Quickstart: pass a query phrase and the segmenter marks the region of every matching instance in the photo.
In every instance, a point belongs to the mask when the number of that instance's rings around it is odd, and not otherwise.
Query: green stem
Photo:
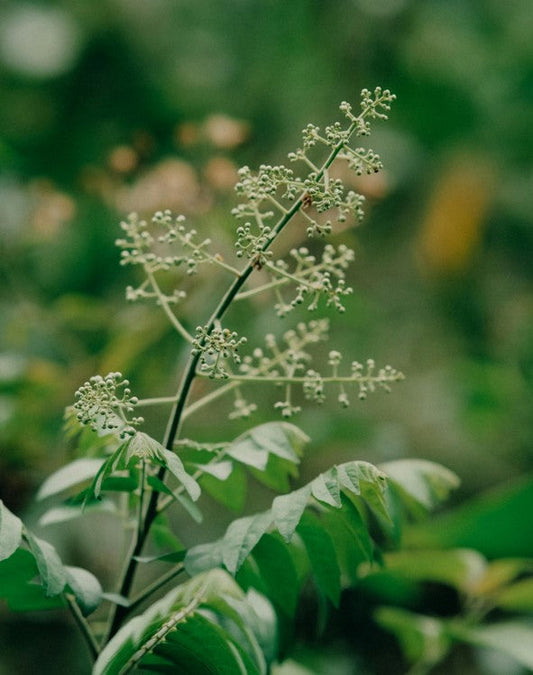
[[[187,406],[182,415],[182,420],[184,420],[201,408],[228,393],[239,385],[237,382],[231,382],[219,387],[208,394],[198,399],[191,404]]]
[[[160,397],[141,399],[137,402],[136,406],[149,406],[156,405],[171,404],[176,402],[176,396],[171,396],[167,397]]]
[[[207,252],[207,251],[200,246],[195,244],[190,241],[186,240],[184,237],[180,237],[182,243],[195,251],[200,252],[204,259],[214,264],[215,264],[229,272],[235,276],[239,276],[240,270],[226,263],[220,258]]]
[[[310,378],[305,376],[270,376],[272,375],[261,376],[230,374],[229,377],[237,387],[239,383],[251,382],[249,383],[264,382],[278,384],[295,384],[308,382]],[[320,378],[323,383],[348,383],[361,384],[373,383],[377,384],[390,382],[392,380],[403,379],[403,375],[396,371],[393,375],[385,376],[381,377],[377,375],[345,376],[326,376]],[[199,373],[199,377],[209,377],[200,373]]]
[[[74,598],[71,594],[67,593],[66,592],[65,597],[69,608],[75,621],[83,636],[94,661],[98,657],[99,651],[99,646],[90,628],[88,623],[82,613]]]
[[[184,571],[184,567],[183,563],[180,563],[157,579],[132,600],[128,607],[126,608],[128,613],[133,611],[147,599],[151,595]]]

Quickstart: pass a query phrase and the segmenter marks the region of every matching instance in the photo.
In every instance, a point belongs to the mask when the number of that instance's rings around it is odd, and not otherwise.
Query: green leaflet
[[[382,607],[375,612],[375,617],[379,624],[396,635],[409,661],[422,663],[427,666],[435,665],[445,656],[454,641],[495,650],[509,656],[528,669],[533,669],[533,629],[530,623],[513,620],[502,621],[484,625],[474,625],[457,621],[448,621],[427,616],[416,614],[400,608]]]
[[[290,540],[303,513],[308,503],[311,492],[311,486],[307,485],[286,495],[282,495],[275,498],[273,502],[272,509],[273,518],[278,531],[287,542]]]
[[[219,673],[223,675],[264,675],[267,669],[264,652],[275,653],[275,646],[267,643],[273,641],[272,616],[265,608],[265,601],[262,597],[259,612],[254,608],[258,606],[253,597],[250,602],[243,592],[229,575],[221,570],[212,570],[206,574],[200,575],[173,590],[153,605],[143,614],[126,623],[102,651],[94,667],[93,675],[109,675],[127,673],[141,666],[144,672]]]
[[[337,508],[341,507],[340,491],[341,487],[338,480],[336,467],[331,468],[333,469],[319,475],[311,484],[311,493],[316,500]]]
[[[409,661],[430,667],[438,663],[446,654],[450,646],[450,640],[446,634],[444,622],[436,618],[416,614],[400,608],[392,607],[380,607],[374,614],[376,621],[384,628],[394,633],[399,641],[403,651]]]
[[[94,478],[95,474],[103,464],[104,459],[88,458],[74,460],[49,476],[42,484],[37,494],[36,499],[41,500],[64,491],[81,483]]]
[[[247,655],[243,651],[238,643],[230,639],[226,631],[213,621],[208,613],[205,617],[203,611],[199,609],[193,617],[189,619],[179,627],[179,638],[161,642],[156,653],[149,654],[144,657],[142,664],[142,672],[167,673],[171,675],[175,673],[194,673],[200,675],[211,675],[215,673],[223,675],[244,675],[248,672],[254,675],[260,672]],[[119,673],[130,673],[128,666]],[[117,672],[111,669],[109,673]]]
[[[102,599],[102,588],[99,582],[94,575],[82,568],[69,566],[65,566],[67,584],[75,595],[77,603],[83,615],[87,616],[93,612],[99,605]]]
[[[211,543],[202,544],[195,546],[187,551],[184,562],[185,568],[189,575],[194,576],[203,572],[222,566],[222,539]]]
[[[270,600],[276,605],[276,609],[291,617],[295,615],[301,584],[291,547],[286,546],[277,533],[267,533],[261,537],[252,554],[240,569],[237,579],[240,585],[245,588],[254,587],[265,593]]]
[[[472,499],[464,504],[434,518],[429,522],[423,522],[407,529],[405,535],[405,543],[409,546],[434,548],[447,547],[474,548],[489,559],[517,557],[533,558],[533,542],[530,519],[523,515],[533,513],[533,480],[529,475],[508,485],[498,488],[478,497]]]
[[[270,511],[252,516],[238,519],[230,523],[222,542],[222,559],[224,564],[230,573],[234,575],[248,555],[252,550],[269,527],[272,521],[272,516]]]
[[[417,550],[413,551],[405,550],[392,552],[385,556],[385,569],[377,572],[378,575],[397,576],[414,581],[430,581],[449,585],[463,592],[471,592],[478,584],[486,572],[487,562],[485,558],[476,551],[467,549],[452,549],[450,550]]]
[[[10,557],[19,546],[22,536],[22,521],[16,516],[3,504],[2,500],[0,500],[0,561]]]
[[[335,550],[332,539],[317,516],[309,512],[304,512],[296,531],[303,540],[309,559],[314,579],[318,588],[334,605],[338,606],[341,590],[340,571]]]
[[[110,500],[102,499],[102,500],[88,503],[84,508],[81,504],[72,504],[68,503],[57,507],[53,507],[49,509],[39,518],[39,526],[46,526],[71,520],[93,512],[116,514],[117,508],[115,504]]]
[[[26,531],[25,536],[27,540],[31,551],[35,558],[44,589],[47,596],[52,596],[57,595],[62,592],[67,581],[67,573],[55,549],[51,544],[32,535]]]
[[[402,500],[413,514],[421,511],[426,512],[439,505],[447,499],[451,491],[457,488],[460,482],[458,477],[453,472],[438,464],[430,461],[417,459],[403,459],[385,463],[379,466],[385,472],[393,486],[401,492]]]
[[[211,497],[222,504],[227,508],[235,512],[240,512],[244,506],[247,492],[247,478],[244,470],[241,465],[233,465],[233,469],[224,480],[209,473],[208,475],[204,474],[200,479],[200,483],[204,491],[208,493]]]
[[[270,454],[286,460],[294,464],[298,464],[304,446],[310,439],[295,425],[285,422],[270,422],[255,427],[238,437],[226,450],[226,454],[240,462],[264,471]]]
[[[199,484],[187,473],[181,460],[176,454],[160,446],[163,451],[163,459],[161,464],[166,467],[169,471],[183,486],[191,499],[195,501],[199,498],[201,491]]]
[[[349,585],[358,582],[358,568],[362,562],[372,562],[374,557],[374,543],[371,537],[366,523],[355,504],[348,497],[341,495],[342,505],[340,510],[331,508],[325,510],[321,517],[323,527],[331,537],[336,553],[342,577]]]
[[[471,626],[459,624],[451,624],[448,630],[454,639],[478,646],[494,649],[510,656],[529,670],[533,670],[533,628],[530,623],[515,620],[500,622],[482,626]]]
[[[194,443],[186,440],[181,443],[179,455],[191,473],[199,471],[203,474],[199,479],[202,488],[215,499],[233,511],[240,511],[245,503],[247,487],[247,478],[244,469],[259,482],[276,491],[283,492],[290,489],[290,480],[298,475],[298,468],[304,444],[310,439],[297,427],[286,422],[272,422],[257,426],[245,432],[231,442],[214,445]]]
[[[518,581],[501,590],[496,596],[495,601],[498,607],[510,611],[533,612],[533,578],[530,578]]]

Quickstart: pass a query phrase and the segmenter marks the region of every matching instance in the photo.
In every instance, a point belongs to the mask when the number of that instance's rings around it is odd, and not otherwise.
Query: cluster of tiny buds
[[[156,304],[161,305],[161,301],[156,292],[149,291],[143,286],[135,288],[130,285],[126,286],[126,299],[129,301],[134,302],[141,299],[156,299]],[[166,304],[177,304],[186,298],[187,296],[186,292],[180,289],[174,289],[170,295],[166,294],[164,296]]]
[[[310,156],[312,148],[318,145],[330,147],[339,159],[345,159],[357,175],[376,173],[382,168],[381,159],[372,149],[350,148],[350,139],[353,133],[357,136],[367,136],[370,132],[369,119],[385,118],[395,97],[389,90],[378,87],[372,92],[366,89],[361,92],[361,113],[355,116],[349,103],[342,101],[340,109],[350,124],[345,128],[339,121],[327,126],[322,134],[318,126],[309,123],[302,131],[302,147],[288,154],[291,162],[300,161],[306,165],[308,172],[304,178],[297,177],[292,170],[282,165],[261,165],[256,173],[246,165],[239,170],[239,180],[236,186],[236,192],[249,200],[233,209],[233,214],[238,218],[249,218],[245,225],[238,228],[236,248],[238,257],[247,256],[260,269],[270,258],[265,251],[270,242],[272,229],[264,225],[264,220],[273,216],[273,211],[260,211],[259,207],[264,201],[285,215],[287,210],[282,203],[283,199],[292,201],[299,197],[299,211],[308,222],[306,229],[308,237],[324,236],[332,232],[331,220],[322,222],[314,216],[336,208],[338,222],[345,222],[349,214],[353,214],[358,222],[362,219],[364,198],[353,191],[346,191],[341,178],[331,178],[328,172],[328,164],[316,165]],[[334,295],[338,297],[343,294],[341,287]],[[288,307],[280,303],[281,312]]]
[[[214,379],[224,379],[228,377],[229,373],[224,362],[230,359],[238,365],[241,361],[239,353],[239,348],[247,342],[245,337],[239,337],[237,333],[226,328],[216,327],[210,330],[208,326],[198,326],[196,329],[196,334],[192,344],[192,354],[200,355],[200,372]]]
[[[294,405],[288,396],[284,401],[279,401],[274,404],[274,408],[280,411],[281,415],[285,418],[288,419],[301,412],[301,406]]]
[[[295,269],[289,274],[289,265],[284,261],[278,261],[273,265],[269,265],[268,270],[274,278],[279,277],[280,282],[276,292],[278,301],[275,305],[275,309],[279,317],[284,316],[297,306],[309,299],[308,308],[311,312],[316,309],[322,296],[326,297],[326,306],[332,305],[341,313],[345,311],[341,298],[352,293],[352,288],[347,286],[344,279],[344,272],[354,258],[354,251],[343,244],[336,248],[328,243],[323,250],[321,259],[318,263],[315,256],[310,254],[309,249],[302,247],[290,250],[290,256],[295,260]],[[292,279],[296,284],[296,294],[292,301],[286,303],[281,292],[281,286],[289,284]]]
[[[388,392],[392,391],[389,385],[393,382],[404,380],[404,374],[387,365],[375,374],[375,363],[373,359],[366,360],[366,371],[364,365],[356,361],[352,362],[351,366],[352,378],[359,384],[359,399],[364,400],[369,392],[373,393],[378,386]]]
[[[143,220],[135,213],[130,214],[126,220],[120,224],[127,238],[117,239],[115,243],[121,250],[121,265],[141,265],[151,272],[159,270],[168,270],[173,267],[184,266],[188,275],[197,273],[198,264],[204,261],[213,259],[205,250],[211,243],[208,238],[198,243],[194,241],[197,233],[194,229],[188,230],[184,224],[186,218],[181,215],[173,217],[170,210],[156,211],[151,221],[152,229],[163,228],[164,232],[156,237],[150,232],[147,221]],[[186,254],[178,255],[161,255],[155,251],[156,245],[169,246],[176,242],[190,251]]]
[[[311,360],[311,356],[305,349],[307,345],[314,344],[327,339],[329,324],[328,319],[320,319],[306,323],[302,322],[298,323],[295,329],[291,329],[285,332],[283,336],[284,348],[280,348],[274,334],[270,333],[265,335],[265,349],[271,354],[267,355],[263,349],[256,347],[250,355],[245,355],[239,367],[239,372],[246,375],[255,376],[273,376],[293,374],[298,366]]]
[[[325,399],[324,385],[322,377],[319,372],[312,369],[309,369],[306,373],[306,379],[303,384],[303,392],[306,399],[311,400],[319,404],[323,403]]]
[[[274,196],[281,185],[286,189],[293,184],[294,178],[293,171],[282,165],[275,166],[267,165],[261,165],[255,174],[247,165],[239,169],[239,180],[235,187],[236,192],[246,196],[249,200],[256,201],[260,201],[269,196]],[[288,198],[294,198],[296,187],[293,188],[289,187],[290,194],[285,195]]]
[[[118,432],[122,439],[135,434],[135,428],[144,421],[142,417],[130,417],[138,401],[137,397],[133,396],[127,379],[123,379],[121,372],[111,372],[104,377],[99,375],[93,376],[76,391],[73,407],[76,413],[76,417],[80,424],[88,425],[95,431]]]
[[[396,95],[392,94],[389,89],[383,89],[377,86],[372,93],[366,88],[361,91],[361,106],[364,112],[373,118],[387,119],[387,112],[390,111],[390,104],[396,99]]]
[[[245,256],[249,259],[254,259],[256,266],[261,267],[273,256],[272,252],[265,250],[271,239],[272,231],[270,227],[260,223],[259,232],[256,236],[251,231],[252,226],[250,222],[247,222],[237,228],[237,239],[235,243],[237,257],[241,257]]]

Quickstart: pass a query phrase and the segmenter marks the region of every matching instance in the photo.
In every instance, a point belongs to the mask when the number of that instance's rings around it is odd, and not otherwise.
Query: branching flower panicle
[[[283,335],[282,346],[273,334],[265,335],[265,348],[255,348],[252,353],[243,357],[237,372],[227,375],[238,386],[235,401],[235,410],[229,414],[231,418],[247,416],[253,411],[254,404],[248,403],[242,395],[240,384],[256,382],[270,382],[284,387],[284,397],[273,405],[286,417],[291,417],[300,411],[301,407],[293,402],[294,385],[300,385],[305,399],[321,404],[326,400],[326,390],[336,386],[338,392],[337,399],[342,407],[348,407],[350,402],[346,389],[350,385],[357,387],[359,399],[365,399],[367,395],[379,388],[389,391],[391,384],[404,379],[403,374],[388,365],[376,371],[375,364],[371,358],[364,365],[355,361],[351,364],[351,371],[345,375],[341,371],[342,354],[336,350],[331,350],[328,355],[328,365],[332,372],[328,375],[324,375],[314,368],[309,367],[313,359],[308,347],[328,339],[329,322],[325,319],[306,323],[300,322],[296,328],[288,331]]]
[[[200,355],[200,373],[204,374],[213,379],[225,379],[229,376],[228,361],[232,361],[236,364],[239,364],[241,360],[238,352],[240,347],[246,343],[246,338],[238,336],[237,332],[221,327],[215,327],[211,330],[206,326],[200,326],[196,328],[196,335],[194,339],[192,353]]]
[[[341,178],[333,178],[330,172],[330,165],[337,159],[345,159],[357,174],[377,172],[382,167],[380,158],[373,150],[350,146],[352,136],[367,136],[370,132],[370,119],[385,119],[395,95],[378,87],[372,92],[364,88],[361,95],[361,113],[355,116],[350,105],[344,101],[340,107],[346,118],[346,125],[337,122],[326,127],[323,134],[318,126],[309,123],[302,131],[302,147],[288,154],[289,161],[303,164],[308,173],[298,176],[293,170],[281,165],[261,165],[255,173],[248,166],[241,168],[236,188],[237,194],[245,199],[232,212],[239,219],[246,219],[246,225],[238,229],[237,255],[260,256],[267,248],[273,235],[273,229],[265,230],[265,220],[272,218],[275,212],[282,215],[298,211],[307,222],[307,236],[323,236],[331,232],[331,220],[321,220],[320,215],[335,209],[338,222],[345,222],[350,213],[359,221],[363,216],[363,196],[346,189]],[[320,161],[315,157],[321,148],[330,152],[329,156]]]
[[[320,261],[305,247],[293,248],[289,254],[291,261],[279,260],[272,262],[268,261],[263,264],[272,280],[261,287],[243,293],[238,297],[247,297],[252,294],[260,292],[267,288],[273,288],[277,302],[274,307],[278,316],[284,317],[297,306],[307,302],[307,308],[312,311],[317,308],[321,298],[325,298],[326,307],[332,305],[341,313],[345,311],[341,298],[352,293],[353,289],[345,284],[345,272],[354,258],[353,250],[342,244],[337,247],[328,244],[324,247]],[[289,302],[284,298],[283,289],[291,285],[295,287],[295,295]]]
[[[193,274],[197,272],[200,263],[216,261],[216,257],[210,254],[207,249],[211,242],[209,238],[199,242],[195,241],[197,232],[193,229],[188,230],[185,225],[185,217],[181,215],[174,218],[169,210],[155,212],[151,220],[151,226],[134,212],[120,225],[126,236],[116,240],[116,244],[121,250],[121,265],[142,265],[147,271],[154,273],[160,270],[168,270],[173,267],[183,267],[186,274]],[[163,255],[164,248],[172,250],[173,244],[186,251],[179,254]]]
[[[121,372],[111,372],[104,377],[97,375],[92,377],[81,386],[75,393],[75,402],[73,406],[77,419],[81,424],[90,426],[96,432],[118,433],[121,438],[134,435],[138,426],[144,421],[142,417],[136,417],[131,415],[138,402],[138,398],[132,395],[128,380],[123,378]]]
[[[128,286],[126,290],[127,300],[153,299],[165,312],[171,323],[186,341],[192,342],[192,338],[171,308],[186,298],[187,294],[183,288],[175,288],[169,293],[163,291],[157,279],[157,272],[178,268],[184,272],[185,276],[196,274],[201,264],[215,264],[237,276],[239,272],[223,261],[220,255],[210,253],[208,249],[211,242],[208,238],[197,242],[197,232],[193,229],[187,229],[184,216],[173,217],[169,210],[155,212],[150,225],[134,212],[120,225],[126,236],[116,240],[116,244],[121,250],[121,265],[141,265],[146,278],[138,287]]]

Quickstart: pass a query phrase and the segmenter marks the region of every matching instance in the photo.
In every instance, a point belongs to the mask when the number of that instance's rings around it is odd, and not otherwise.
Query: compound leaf
[[[122,627],[100,654],[94,667],[93,675],[113,675],[117,673],[124,674],[141,667],[144,672],[163,672],[168,673],[183,672],[228,675],[264,675],[267,669],[260,643],[269,632],[268,627],[259,634],[258,625],[262,626],[269,621],[263,609],[258,613],[232,578],[221,570],[212,570],[206,574],[198,575],[169,593],[153,605],[143,614],[134,618]],[[254,621],[248,622],[253,613]]]

